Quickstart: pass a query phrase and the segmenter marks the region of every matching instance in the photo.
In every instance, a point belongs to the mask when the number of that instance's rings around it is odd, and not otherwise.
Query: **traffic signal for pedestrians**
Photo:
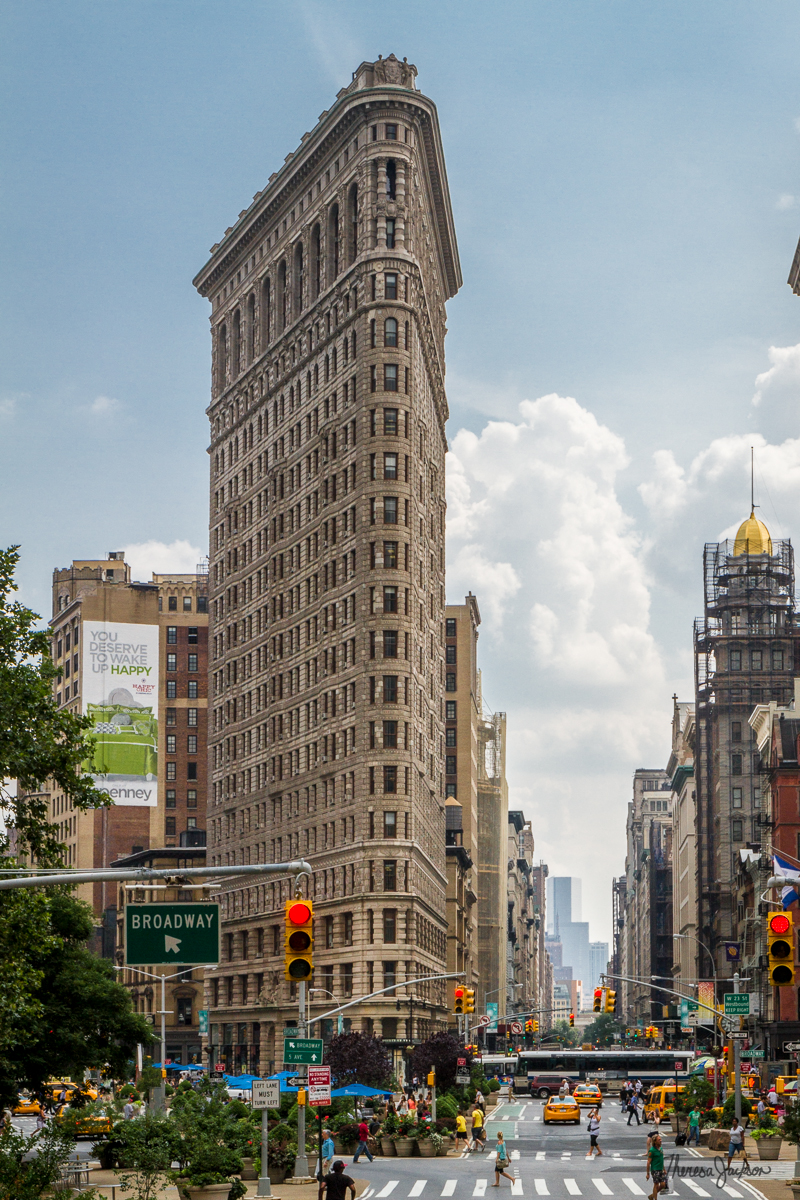
[[[613,1014],[616,1012],[616,991],[611,989],[606,989],[605,1012]]]
[[[791,912],[778,912],[768,914],[767,919],[768,949],[768,969],[769,981],[772,986],[780,987],[793,985],[795,981],[793,944],[793,918]]]
[[[457,1015],[462,1015],[465,1010],[465,988],[459,986],[454,989],[454,1013]]]
[[[573,1012],[570,1012],[569,1017],[569,1023],[570,1027],[574,1027],[575,1021],[575,1016]]]
[[[474,989],[468,988],[464,988],[464,1002],[463,1011],[466,1013],[470,1013],[475,1011],[475,994]]]
[[[594,989],[593,998],[593,1011],[598,1013],[602,1011],[602,1002],[603,990],[600,986]]]
[[[285,910],[285,979],[297,982],[309,980],[313,971],[312,953],[313,949],[313,904],[311,900],[297,899],[286,901]]]

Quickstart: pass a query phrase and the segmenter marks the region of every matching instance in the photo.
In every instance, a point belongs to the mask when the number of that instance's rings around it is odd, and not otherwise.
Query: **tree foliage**
[[[0,893],[0,956],[4,975],[9,963],[23,966],[23,978],[16,970],[14,987],[0,989],[0,1104],[10,1102],[23,1087],[37,1092],[51,1076],[81,1078],[85,1069],[109,1066],[114,1075],[124,1075],[137,1043],[149,1043],[153,1033],[142,1017],[134,1013],[128,990],[117,981],[111,964],[87,951],[85,945],[94,925],[90,907],[61,887],[43,892],[27,889]]]
[[[326,1051],[326,1058],[339,1087],[355,1082],[378,1087],[383,1085],[389,1080],[391,1073],[391,1060],[381,1040],[369,1034],[354,1031],[336,1035],[332,1038]]]
[[[544,1034],[542,1040],[547,1042],[554,1041],[561,1042],[564,1046],[569,1047],[578,1045],[583,1040],[583,1031],[570,1026],[566,1020],[560,1020],[555,1022],[550,1030]]]
[[[613,1014],[603,1013],[598,1015],[585,1030],[579,1031],[581,1040],[600,1046],[607,1046],[613,1044],[618,1038],[614,1036],[624,1033],[624,1027]]]
[[[36,628],[39,616],[11,597],[16,588],[14,576],[19,560],[19,546],[0,550],[0,813],[7,825],[16,828],[20,840],[40,863],[50,864],[59,861],[61,850],[56,827],[48,821],[47,796],[40,791],[46,781],[53,780],[78,810],[108,806],[111,798],[97,790],[82,767],[92,754],[92,741],[87,736],[89,719],[56,707],[52,692],[53,681],[61,672],[52,661],[50,632]],[[3,785],[2,780],[15,781],[15,786]]]
[[[444,1089],[454,1086],[458,1057],[466,1058],[466,1070],[470,1069],[472,1062],[472,1054],[465,1049],[462,1041],[451,1032],[443,1031],[434,1035],[414,1049],[411,1059],[411,1071],[423,1082],[432,1066],[436,1071],[436,1087]]]
[[[5,1131],[0,1139],[0,1196],[23,1200],[39,1200],[60,1177],[62,1167],[74,1150],[74,1140],[52,1122],[40,1132],[27,1136],[14,1130]]]

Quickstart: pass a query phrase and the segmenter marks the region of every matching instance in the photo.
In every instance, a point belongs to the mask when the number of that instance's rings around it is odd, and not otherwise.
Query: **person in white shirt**
[[[596,1150],[598,1156],[602,1156],[602,1151],[599,1146],[598,1141],[600,1126],[600,1115],[597,1108],[593,1108],[589,1114],[587,1125],[590,1138],[590,1148],[588,1157],[593,1158]]]

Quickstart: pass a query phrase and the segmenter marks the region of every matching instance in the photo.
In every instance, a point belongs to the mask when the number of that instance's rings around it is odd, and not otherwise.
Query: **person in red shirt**
[[[368,1147],[369,1129],[367,1123],[362,1119],[359,1125],[359,1143],[353,1159],[353,1165],[359,1161],[359,1157],[362,1153],[366,1154],[371,1163],[373,1160],[373,1156]]]

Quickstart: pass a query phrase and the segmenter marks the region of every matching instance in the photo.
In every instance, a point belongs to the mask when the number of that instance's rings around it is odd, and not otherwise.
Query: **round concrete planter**
[[[427,1139],[419,1139],[418,1143],[420,1155],[424,1157],[436,1157],[436,1150],[434,1145],[431,1140],[426,1138]]]
[[[409,1157],[413,1154],[415,1139],[404,1137],[398,1137],[395,1142],[396,1152],[397,1156],[402,1157]]]
[[[782,1141],[782,1137],[764,1137],[757,1139],[756,1144],[759,1159],[765,1161],[773,1161],[778,1160]]]
[[[189,1187],[187,1190],[191,1200],[227,1200],[231,1187],[230,1180],[223,1183],[212,1184],[201,1187]]]
[[[379,1138],[384,1157],[395,1156],[396,1152],[394,1138],[386,1136]]]

